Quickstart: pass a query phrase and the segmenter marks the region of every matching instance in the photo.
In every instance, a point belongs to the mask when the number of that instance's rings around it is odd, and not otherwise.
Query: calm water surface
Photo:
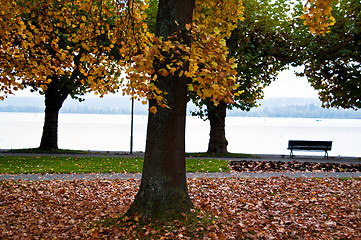
[[[228,148],[229,152],[267,154],[289,154],[287,148],[288,140],[329,140],[334,142],[330,156],[361,156],[361,119],[316,119],[294,118],[264,118],[226,117],[226,136],[229,143]],[[75,114],[61,113],[59,119],[59,148],[69,149],[123,151],[129,151],[130,145],[130,116],[126,115]],[[34,113],[12,113],[0,112],[0,149],[33,148],[39,146],[42,130],[44,114]],[[191,152],[206,152],[209,138],[209,122],[201,120],[195,117],[187,117],[186,142],[186,151]],[[144,151],[145,147],[147,116],[135,115],[134,120],[134,151]],[[324,155],[320,152],[295,152],[300,154],[319,155]]]

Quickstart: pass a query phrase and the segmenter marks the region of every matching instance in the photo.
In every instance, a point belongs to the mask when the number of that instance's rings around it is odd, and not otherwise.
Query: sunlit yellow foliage
[[[66,84],[71,84],[78,88],[77,92],[86,92],[93,91],[101,96],[109,92],[117,91],[118,89],[140,100],[156,99],[160,106],[166,107],[164,97],[167,93],[158,87],[157,78],[167,76],[175,76],[188,78],[188,90],[203,98],[209,98],[217,104],[221,100],[232,104],[234,94],[242,94],[235,90],[238,86],[235,79],[236,74],[236,65],[234,59],[227,57],[226,39],[239,22],[243,20],[242,14],[244,9],[241,0],[217,1],[196,0],[193,23],[178,27],[180,32],[167,39],[157,38],[147,30],[145,10],[147,6],[146,2],[129,0],[122,2],[111,0],[53,0],[47,1],[21,0],[17,1],[1,0],[0,15],[0,92],[5,95],[29,85],[45,91],[51,81],[62,81]],[[308,0],[309,10],[303,17],[312,32],[323,34],[327,30],[327,26],[333,22],[331,15],[330,0]],[[191,45],[185,44],[177,37],[179,33],[187,35],[193,41]],[[157,109],[151,109],[155,113]]]
[[[219,39],[223,39],[229,37],[233,29],[237,27],[237,23],[244,20],[243,14],[244,8],[242,4],[242,0],[214,1],[200,0],[196,0],[196,4],[194,14],[194,24],[198,26],[201,30],[214,35],[219,35]]]
[[[243,20],[243,14],[244,8],[241,0],[219,1],[215,1],[197,0],[194,13],[194,19],[192,29],[192,33],[196,40],[192,45],[190,59],[190,68],[188,73],[192,78],[192,84],[189,84],[189,90],[194,92],[201,98],[209,98],[217,105],[218,101],[222,100],[228,103],[232,103],[236,87],[236,80],[235,76],[237,76],[235,60],[227,57],[228,51],[225,40],[231,35],[232,30],[236,28],[238,22]]]
[[[0,33],[1,40],[0,57],[0,90],[5,96],[18,88],[29,86],[45,91],[50,81],[58,81],[57,86],[68,85],[75,93],[93,91],[101,96],[107,93],[116,91],[120,85],[118,77],[126,63],[137,50],[142,48],[144,43],[140,41],[138,36],[142,36],[145,29],[143,24],[145,15],[141,13],[145,9],[145,4],[141,2],[136,4],[132,1],[121,3],[110,0],[60,0],[41,1],[25,0],[20,1],[1,0]]]
[[[236,0],[228,1],[211,1],[197,0],[194,15],[194,22],[185,26],[179,26],[180,31],[185,31],[193,41],[191,47],[179,41],[176,35],[169,39],[160,39],[147,32],[149,43],[142,53],[132,57],[133,62],[126,68],[128,79],[126,94],[136,95],[141,98],[152,98],[157,100],[159,105],[164,107],[166,104],[163,97],[165,93],[158,89],[156,83],[159,76],[176,75],[180,77],[184,76],[191,80],[188,85],[188,90],[195,93],[201,98],[209,98],[217,104],[221,99],[227,102],[232,102],[235,89],[235,77],[236,73],[234,59],[227,59],[228,51],[226,45],[225,38],[230,36],[231,32],[236,26],[237,21],[242,20],[243,8],[240,1]],[[165,68],[155,69],[155,61],[160,64],[168,63]],[[187,64],[188,68],[184,68]]]
[[[335,18],[331,15],[332,7],[332,2],[334,2],[334,0],[308,0],[304,8],[305,13],[301,17],[301,19],[304,19],[304,24],[308,26],[309,26],[310,32],[313,34],[319,34],[323,35],[327,32],[329,32],[329,26],[335,24]]]

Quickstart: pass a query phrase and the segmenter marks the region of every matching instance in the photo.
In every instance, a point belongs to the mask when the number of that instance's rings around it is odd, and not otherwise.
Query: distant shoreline
[[[260,107],[254,108],[248,112],[235,109],[228,111],[227,116],[250,117],[273,117],[296,118],[310,118],[343,119],[361,119],[361,111],[357,111],[349,109],[325,109],[321,107],[321,103],[318,99],[310,98],[267,98],[259,101]],[[95,114],[130,114],[131,108],[129,97],[117,96],[108,96],[101,99],[92,97],[81,103],[76,100],[71,99],[67,99],[60,111],[62,113]],[[42,96],[26,97],[20,97],[12,96],[0,102],[0,112],[17,112],[40,113],[44,112],[44,100]],[[135,101],[134,115],[147,115],[147,106]],[[198,109],[192,103],[188,103],[188,108],[187,115],[191,115],[191,111]]]

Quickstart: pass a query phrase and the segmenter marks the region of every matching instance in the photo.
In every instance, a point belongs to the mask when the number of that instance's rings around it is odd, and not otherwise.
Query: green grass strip
[[[0,156],[0,174],[18,174],[41,173],[43,174],[48,173],[124,173],[122,172],[131,173],[138,173],[142,172],[143,164],[143,158],[127,157],[69,157],[47,156]],[[186,159],[186,172],[229,172],[228,162],[227,160],[207,159]]]
[[[85,154],[89,153],[88,151],[80,150],[59,149],[47,150],[42,149],[38,148],[27,148],[25,149],[16,149],[6,150],[3,152],[14,153],[40,153],[61,154]],[[186,153],[187,158],[188,157],[193,157],[200,158],[204,157],[211,158],[259,158],[257,155],[240,153],[224,153],[218,154],[203,152],[192,152],[190,153]]]

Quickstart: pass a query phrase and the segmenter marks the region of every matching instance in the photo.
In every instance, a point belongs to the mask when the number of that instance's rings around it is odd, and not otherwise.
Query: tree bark
[[[61,93],[56,87],[56,83],[52,82],[48,86],[47,90],[45,92],[45,116],[41,141],[39,148],[41,149],[50,150],[58,149],[58,119],[59,111],[63,103],[69,94],[67,93]]]
[[[153,99],[149,101],[149,107],[156,106],[158,111],[154,114],[149,112],[148,119],[146,147],[144,159],[142,178],[140,188],[127,214],[132,214],[141,215],[145,218],[157,219],[177,217],[180,213],[189,211],[193,206],[188,194],[186,181],[185,158],[185,128],[187,93],[187,78],[183,76],[181,77],[177,73],[165,77],[158,75],[157,86],[164,92],[168,92],[165,96],[167,103],[170,108],[160,108]],[[178,29],[175,20],[182,26],[191,22],[192,18],[194,4],[194,0],[160,0],[159,3],[157,21],[157,35],[167,37],[173,34]],[[155,69],[165,67],[166,63],[160,66],[155,66]],[[186,37],[183,36],[183,40],[187,41]]]
[[[208,116],[208,118],[210,122],[210,136],[208,148],[208,153],[213,153],[217,154],[228,153],[227,149],[228,141],[226,140],[225,133],[225,126],[226,110],[227,104],[222,101],[216,106],[212,103],[207,104]]]

